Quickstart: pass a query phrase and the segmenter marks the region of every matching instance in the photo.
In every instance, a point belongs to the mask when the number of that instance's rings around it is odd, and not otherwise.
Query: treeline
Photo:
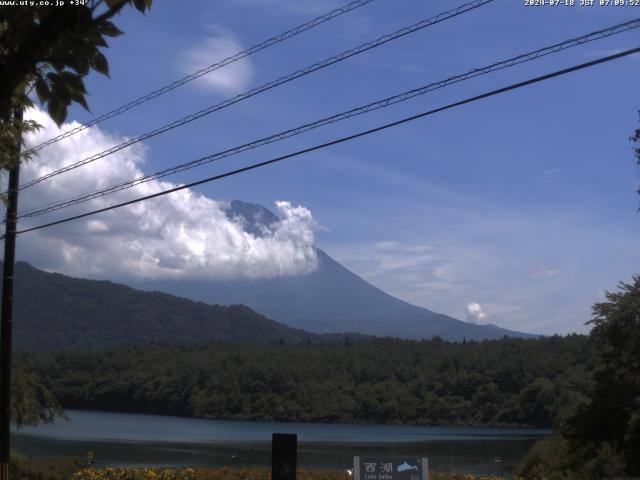
[[[66,408],[152,413],[215,419],[444,425],[493,425],[550,426],[554,418],[586,391],[589,373],[594,369],[592,350],[587,337],[573,335],[529,340],[508,338],[492,341],[452,343],[437,339],[420,342],[394,339],[346,340],[341,344],[251,344],[214,342],[204,345],[179,345],[157,344],[17,355],[16,365],[37,375]]]

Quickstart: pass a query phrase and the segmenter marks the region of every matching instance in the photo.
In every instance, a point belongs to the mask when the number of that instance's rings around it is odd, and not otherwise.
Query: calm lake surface
[[[84,457],[87,450],[95,452],[94,466],[177,466],[270,465],[271,455],[270,441],[272,433],[296,433],[298,437],[298,463],[301,468],[333,468],[344,469],[351,466],[354,455],[409,456],[424,456],[429,458],[430,470],[483,474],[506,472],[521,460],[533,443],[551,432],[545,429],[427,427],[407,426],[285,423],[216,421],[164,416],[66,410],[69,421],[59,420],[55,424],[24,428],[12,433],[12,447],[19,452],[33,457],[74,456]]]

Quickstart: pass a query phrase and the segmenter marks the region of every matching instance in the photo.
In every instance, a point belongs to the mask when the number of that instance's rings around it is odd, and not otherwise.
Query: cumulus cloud
[[[229,215],[229,203],[209,198],[188,189],[165,196],[58,226],[24,234],[19,239],[19,255],[39,266],[73,275],[150,278],[264,278],[300,274],[314,270],[318,266],[314,245],[314,220],[310,210],[281,200],[275,204],[280,220],[270,225],[259,234],[247,232],[241,218]],[[55,177],[29,189],[20,196],[20,211],[48,204],[142,175],[141,167],[146,155],[144,147],[134,146],[89,165]],[[93,127],[47,148],[22,168],[21,175],[23,183],[123,140]],[[60,212],[59,216],[95,209],[175,187],[174,183],[166,181],[152,181],[101,199],[96,199],[77,207]],[[61,132],[42,111],[32,111],[30,115],[46,128],[27,139],[28,144],[35,145]],[[21,221],[22,228],[48,221],[52,217],[39,217]],[[65,131],[78,125],[73,122],[62,127]]]
[[[481,321],[486,320],[487,316],[486,312],[484,312],[482,307],[479,303],[475,302],[467,303],[467,315],[468,321]]]
[[[179,66],[182,73],[190,74],[231,56],[245,49],[231,33],[215,26],[211,35],[203,39],[191,48],[182,51]],[[224,95],[235,94],[247,89],[254,75],[254,68],[248,58],[244,58],[205,75],[196,80],[197,84],[205,88]]]

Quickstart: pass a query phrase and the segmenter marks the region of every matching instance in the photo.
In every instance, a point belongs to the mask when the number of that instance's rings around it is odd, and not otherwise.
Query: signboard
[[[428,480],[428,462],[427,458],[404,457],[363,457],[355,456],[354,461],[353,480]]]

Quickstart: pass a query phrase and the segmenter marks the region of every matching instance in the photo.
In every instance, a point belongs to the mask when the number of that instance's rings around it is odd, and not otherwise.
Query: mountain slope
[[[134,284],[138,288],[163,291],[212,304],[243,304],[288,325],[314,332],[344,332],[351,331],[382,336],[387,335],[409,338],[430,338],[437,335],[449,340],[501,338],[506,335],[520,337],[534,336],[499,328],[493,325],[479,325],[466,322],[416,306],[385,293],[341,265],[321,250],[317,249],[319,267],[309,274],[260,280],[206,281],[167,280],[141,281]],[[241,217],[244,221],[245,229],[255,234],[262,234],[271,223],[278,221],[278,217],[263,206],[237,201],[233,201],[227,214],[231,217]]]
[[[14,344],[17,349],[30,350],[49,350],[69,347],[100,346],[162,342],[199,343],[214,339],[263,342],[320,340],[320,336],[291,328],[271,320],[242,305],[224,306],[201,303],[158,292],[142,292],[126,286],[110,282],[79,279],[39,270],[24,262],[17,262],[15,274],[14,328]]]

